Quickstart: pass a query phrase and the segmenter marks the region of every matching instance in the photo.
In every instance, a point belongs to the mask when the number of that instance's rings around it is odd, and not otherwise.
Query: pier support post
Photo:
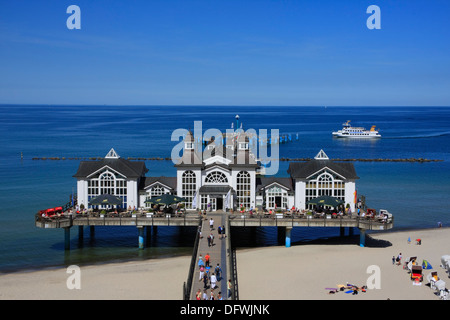
[[[366,230],[364,229],[359,228],[361,229],[359,229],[360,233],[360,247],[364,247],[365,245],[365,236]]]
[[[79,240],[82,241],[84,236],[84,231],[83,226],[79,226],[78,228],[78,232]]]
[[[286,248],[292,247],[291,246],[291,235],[292,227],[286,227],[286,229],[285,234],[286,232],[285,244]]]
[[[65,243],[65,250],[70,250],[70,227],[64,227]]]
[[[145,240],[144,233],[144,227],[142,226],[137,226],[139,235],[138,237],[139,239],[138,243],[139,241],[139,249],[144,249],[144,238]]]

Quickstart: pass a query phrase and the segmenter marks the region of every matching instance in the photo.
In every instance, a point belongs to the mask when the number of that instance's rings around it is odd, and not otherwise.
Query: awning
[[[199,192],[200,194],[217,195],[223,195],[227,194],[231,189],[233,193],[232,187],[228,186],[224,186],[218,185],[220,186],[212,185],[205,185],[201,187],[200,186]]]

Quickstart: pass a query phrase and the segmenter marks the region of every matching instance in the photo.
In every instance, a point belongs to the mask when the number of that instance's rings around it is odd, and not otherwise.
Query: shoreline
[[[143,263],[156,260],[170,259],[180,257],[187,257],[191,258],[191,254],[181,254],[179,255],[154,257],[147,259],[133,258],[122,260],[116,259],[104,261],[92,262],[86,262],[78,264],[79,266],[86,267],[93,267],[111,264],[132,263]],[[304,245],[317,243],[326,244],[334,245],[337,240],[348,240],[345,242],[350,242],[352,237],[356,239],[360,235],[356,234],[351,237],[347,235],[342,238],[340,236],[324,237],[320,237],[310,240],[297,241],[290,243],[293,247],[304,244]],[[33,268],[24,268],[19,270],[7,271],[0,271],[0,277],[3,275],[38,272],[41,271],[49,271],[57,269],[66,268],[68,264],[56,264],[54,265],[50,265]],[[370,240],[371,235],[396,233],[433,230],[446,229],[450,230],[450,227],[431,227],[427,228],[407,228],[379,231],[367,230],[366,235],[370,237],[366,240]],[[249,250],[265,248],[280,247],[280,245],[269,245],[265,246],[245,247],[237,247],[235,251]]]
[[[448,276],[440,266],[440,256],[450,253],[445,251],[450,233],[450,228],[428,228],[387,232],[372,233],[367,237],[368,246],[361,248],[354,240],[338,242],[326,240],[295,245],[290,247],[276,246],[238,249],[236,252],[238,269],[239,293],[241,300],[368,300],[400,299],[435,300],[439,299],[427,285],[426,275],[432,271],[437,271],[440,278],[447,282]],[[0,300],[39,300],[43,299],[64,300],[104,300],[180,300],[182,296],[182,287],[187,278],[191,256],[179,256],[168,258],[108,263],[84,266],[80,267],[81,273],[81,290],[68,290],[66,283],[70,275],[65,267],[55,267],[50,269],[4,274],[0,274]],[[369,290],[356,296],[342,292],[330,295],[325,288],[348,282],[362,287],[369,276],[366,271],[368,265],[378,265],[381,271],[381,290]],[[420,265],[425,258],[434,268],[430,270],[424,270],[424,280],[421,286],[413,286],[408,274],[401,266],[392,265],[391,258],[401,252],[405,259],[411,256],[417,256]],[[423,239],[422,245],[414,244],[416,237]],[[411,237],[411,244],[407,243],[407,237]]]

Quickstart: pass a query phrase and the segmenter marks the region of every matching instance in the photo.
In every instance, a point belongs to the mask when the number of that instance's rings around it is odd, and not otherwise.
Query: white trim
[[[171,190],[175,190],[175,189],[167,185],[162,183],[158,180],[157,180],[145,187],[144,188],[143,190],[147,190],[152,187],[156,184],[158,184],[166,189]]]
[[[115,148],[111,148],[110,150],[105,157],[105,159],[119,159],[120,157],[114,149]]]
[[[314,157],[314,159],[319,160],[329,160],[329,158],[323,150],[321,149],[318,154]]]
[[[125,178],[126,179],[128,179],[128,177],[118,171],[111,168],[110,166],[106,165],[105,165],[94,172],[90,174],[87,177],[86,175],[86,179],[88,179],[94,175],[98,173],[105,168],[109,169],[110,170],[116,174],[117,174]]]
[[[233,161],[231,160],[226,158],[219,155],[214,155],[216,156],[210,157],[208,158],[203,160],[203,161],[205,165],[209,165],[215,163],[223,164],[228,165]]]
[[[288,187],[285,186],[276,181],[275,181],[271,183],[266,186],[263,187],[264,192],[265,191],[271,187],[275,184],[279,186],[283,189],[284,189],[288,192],[293,192],[293,190],[288,188]]]
[[[327,166],[324,167],[308,176],[309,177],[307,177],[303,179],[308,180],[313,176],[326,169],[327,169],[341,178],[345,180],[349,180],[348,179],[335,171],[331,169]]]

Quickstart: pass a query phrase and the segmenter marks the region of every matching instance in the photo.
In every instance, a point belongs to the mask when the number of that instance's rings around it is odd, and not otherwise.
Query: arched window
[[[246,210],[250,209],[250,201],[251,183],[251,179],[250,174],[246,171],[240,171],[237,175],[237,199],[239,208],[243,206]]]
[[[119,207],[126,208],[127,200],[127,182],[125,178],[119,175],[117,175],[107,170],[101,173],[100,173],[98,177],[94,177],[88,180],[88,201],[102,194],[109,194],[117,196],[121,198],[123,202]],[[105,206],[99,206],[102,208]]]
[[[331,196],[333,195],[332,190],[333,179],[331,175],[325,173],[318,177],[318,186],[317,184],[318,190],[318,196],[322,196],[324,195]]]
[[[317,176],[306,182],[306,194],[305,203],[312,199],[325,195],[335,197],[341,200],[345,201],[345,183],[339,176],[335,175],[330,172],[324,172]]]
[[[182,176],[182,197],[186,199],[186,208],[191,208],[192,206],[192,201],[195,194],[196,188],[196,177],[194,172],[192,171],[185,171]]]
[[[99,179],[100,195],[103,194],[109,194],[114,195],[115,193],[115,177],[110,172],[106,172],[101,175],[100,175]]]
[[[206,176],[205,183],[228,183],[228,180],[225,174],[221,172],[217,171],[213,171],[215,172],[212,172]]]
[[[160,186],[157,185],[157,186],[152,187],[150,195],[152,196],[150,197],[161,196],[163,193],[164,195],[164,189]]]

